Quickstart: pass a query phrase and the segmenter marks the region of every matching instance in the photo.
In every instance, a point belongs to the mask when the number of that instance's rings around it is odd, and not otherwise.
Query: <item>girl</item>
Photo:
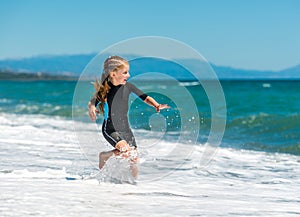
[[[125,158],[130,156],[131,150],[136,150],[137,147],[134,136],[130,128],[127,114],[129,109],[128,104],[129,95],[133,92],[135,94],[146,103],[155,108],[158,113],[162,109],[170,108],[167,104],[159,104],[151,97],[144,93],[135,86],[127,81],[130,76],[129,71],[129,62],[120,56],[111,56],[105,60],[100,83],[98,79],[94,84],[96,91],[93,97],[88,104],[90,120],[95,121],[96,117],[96,113],[100,113],[97,108],[104,114],[104,121],[102,127],[102,131],[104,138],[116,149],[106,152],[101,152],[99,155],[99,168],[102,169],[105,163],[113,154],[120,155]],[[131,160],[131,167],[132,173],[136,178],[138,172],[135,164],[137,161],[137,157],[135,160]]]

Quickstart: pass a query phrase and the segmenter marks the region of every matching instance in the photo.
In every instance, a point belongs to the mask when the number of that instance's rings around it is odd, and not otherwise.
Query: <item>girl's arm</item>
[[[146,103],[151,106],[155,107],[156,111],[159,112],[160,112],[161,109],[165,109],[170,107],[166,104],[160,104],[157,102],[156,101],[156,100],[149,96],[148,95],[144,101]]]

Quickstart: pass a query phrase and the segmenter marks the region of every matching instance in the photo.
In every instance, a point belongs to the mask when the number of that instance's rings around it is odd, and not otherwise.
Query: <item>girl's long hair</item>
[[[98,106],[103,115],[104,111],[104,103],[107,102],[107,95],[110,89],[109,83],[110,79],[110,72],[118,70],[118,69],[123,67],[128,64],[127,60],[119,56],[111,56],[105,60],[103,68],[103,72],[101,76],[101,80],[96,80],[94,83],[94,87],[96,91],[94,95],[95,100],[96,99],[100,102]]]

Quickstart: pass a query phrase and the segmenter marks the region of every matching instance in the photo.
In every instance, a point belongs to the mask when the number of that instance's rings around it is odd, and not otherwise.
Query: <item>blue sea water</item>
[[[239,149],[248,149],[269,152],[289,153],[300,156],[300,81],[245,81],[221,81],[226,101],[227,116],[225,133],[223,139],[222,145]],[[68,119],[72,119],[72,106],[76,107],[73,112],[85,121],[89,121],[86,112],[86,104],[93,93],[93,86],[87,81],[85,85],[87,90],[83,95],[79,102],[73,104],[73,96],[76,85],[76,81],[30,81],[26,82],[14,81],[0,81],[0,112],[11,114],[41,114],[51,117],[58,116]],[[162,111],[167,123],[166,130],[170,132],[181,131],[180,105],[175,105],[172,99],[155,92],[147,92],[149,88],[151,91],[156,87],[164,88],[172,95],[177,94],[179,99],[181,89],[172,83],[168,87],[168,82],[164,81],[156,82],[146,81],[135,84],[162,103],[167,103],[172,107],[167,111]],[[199,142],[205,142],[210,129],[211,119],[209,100],[200,84],[196,82],[182,82],[181,85],[191,93],[196,104],[199,115],[199,121],[201,121],[201,128]],[[155,112],[152,108],[137,100],[132,100],[129,115],[130,122],[133,129],[141,129],[150,130],[149,119]]]
[[[93,93],[93,86],[87,81],[81,83],[80,94],[74,95],[78,87],[77,81],[0,81],[0,189],[0,212],[2,216],[127,216],[147,214],[153,216],[299,216],[300,162],[300,81],[221,81],[226,103],[226,125],[223,138],[209,164],[203,167],[199,161],[207,151],[207,143],[212,124],[211,101],[199,82],[135,81],[136,85],[162,103],[167,103],[172,107],[157,114],[154,109],[144,104],[134,96],[130,100],[129,119],[138,143],[141,158],[140,167],[140,174],[136,184],[120,184],[106,177],[121,169],[108,171],[117,166],[112,159],[108,163],[107,173],[100,174],[97,168],[98,152],[112,148],[105,141],[100,132],[102,118],[100,114],[96,123],[90,122],[87,113],[87,102]],[[185,127],[185,123],[195,126],[199,135],[194,143],[189,143],[189,136],[196,136],[192,128]],[[175,150],[180,150],[184,155],[177,156]],[[189,101],[186,97],[188,92],[193,99]],[[183,113],[186,107],[191,109]],[[193,113],[196,106],[197,114]]]

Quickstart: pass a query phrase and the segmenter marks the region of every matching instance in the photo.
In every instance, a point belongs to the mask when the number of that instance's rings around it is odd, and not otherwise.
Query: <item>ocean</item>
[[[97,168],[99,152],[112,149],[102,136],[101,127],[103,118],[100,114],[95,124],[90,121],[87,112],[87,103],[94,91],[89,81],[84,81],[79,84],[75,81],[35,80],[37,81],[0,81],[0,155],[1,159],[0,170],[0,210],[1,216],[136,216],[140,215],[155,216],[300,216],[300,81],[276,80],[226,80],[221,82],[226,104],[212,110],[213,105],[220,102],[211,98],[201,83],[196,82],[142,81],[132,81],[141,89],[162,103],[170,104],[170,108],[157,113],[134,96],[130,98],[129,119],[139,147],[140,158],[138,179],[133,181],[129,174],[122,172],[122,176],[116,172],[126,170],[127,163],[113,157],[101,173]],[[210,149],[209,138],[219,108],[222,112],[226,111],[226,126],[213,132],[222,136],[220,143]],[[210,158],[202,165],[203,160],[208,154]]]

